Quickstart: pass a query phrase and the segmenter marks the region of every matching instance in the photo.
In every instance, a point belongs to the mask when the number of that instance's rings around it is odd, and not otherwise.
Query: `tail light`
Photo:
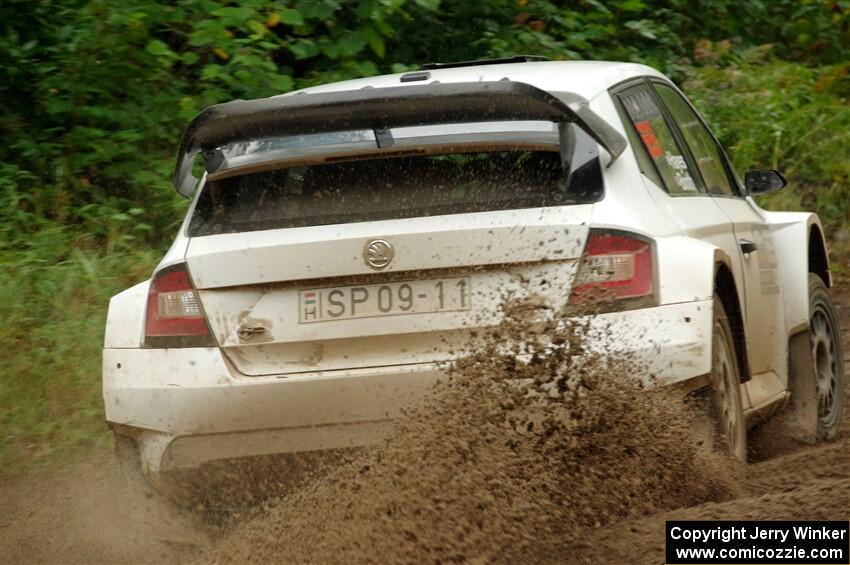
[[[198,347],[214,345],[200,302],[197,292],[191,282],[185,264],[181,263],[161,270],[156,274],[150,286],[147,307],[145,333],[145,347]]]
[[[574,305],[586,305],[611,310],[649,306],[656,304],[654,268],[654,256],[652,242],[638,235],[620,231],[591,229],[577,274],[569,302]]]

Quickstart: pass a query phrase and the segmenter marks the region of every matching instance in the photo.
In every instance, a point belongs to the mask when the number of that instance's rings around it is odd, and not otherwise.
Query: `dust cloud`
[[[2,505],[0,516],[0,563],[9,564],[176,563],[186,562],[210,543],[212,530],[196,515],[182,510],[155,496],[140,485],[128,485],[121,480],[112,454],[106,453],[68,464],[60,470],[43,471],[26,478],[9,478],[0,483],[0,498]]]
[[[534,551],[544,539],[578,540],[584,532],[617,520],[662,510],[727,499],[735,495],[735,470],[725,458],[702,449],[690,428],[694,415],[669,391],[643,389],[628,362],[598,359],[584,349],[584,326],[559,322],[530,324],[512,318],[488,336],[482,349],[450,366],[447,376],[424,403],[408,412],[384,444],[357,454],[306,487],[273,502],[263,514],[237,526],[227,537],[201,557],[201,563],[329,563],[514,562]]]

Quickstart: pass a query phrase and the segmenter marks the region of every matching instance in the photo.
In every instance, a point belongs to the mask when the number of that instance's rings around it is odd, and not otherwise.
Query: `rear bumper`
[[[144,470],[149,473],[194,466],[215,459],[362,446],[380,440],[401,409],[422,398],[440,374],[439,367],[428,363],[411,365],[319,372],[286,377],[247,377],[237,372],[217,348],[155,349],[104,349],[103,390],[107,421],[121,432],[137,438]],[[643,374],[655,376],[662,385],[701,376],[710,371],[711,301],[700,301],[594,316],[591,326],[591,346],[614,357],[625,357],[643,367]]]
[[[193,466],[208,460],[276,453],[361,446],[378,440],[401,408],[423,397],[438,375],[437,369],[430,364],[319,373],[282,378],[247,377],[239,375],[217,348],[188,348],[184,349],[105,349],[103,358],[104,398],[107,421],[120,426],[119,432],[137,437],[144,469],[149,472]]]

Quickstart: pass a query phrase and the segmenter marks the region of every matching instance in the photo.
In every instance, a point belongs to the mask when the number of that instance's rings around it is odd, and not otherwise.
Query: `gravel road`
[[[62,469],[0,480],[0,563],[85,563],[404,562],[468,562],[663,563],[664,521],[672,519],[849,519],[850,511],[850,414],[846,413],[838,441],[809,447],[790,440],[771,440],[771,427],[757,432],[753,461],[745,469],[701,448],[692,431],[691,413],[661,392],[650,393],[625,384],[616,371],[565,371],[576,345],[565,335],[563,349],[529,368],[488,351],[464,364],[425,408],[411,412],[384,446],[353,455],[287,496],[271,501],[263,510],[211,522],[208,515],[180,510],[142,493],[121,490],[110,455],[97,454],[65,464]],[[850,351],[850,288],[837,293],[846,351]],[[532,382],[525,391],[508,382],[518,376]]]

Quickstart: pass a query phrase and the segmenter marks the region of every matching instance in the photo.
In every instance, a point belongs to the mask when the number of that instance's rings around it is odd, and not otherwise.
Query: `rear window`
[[[573,164],[571,173],[564,170],[558,151],[502,151],[400,156],[389,158],[371,158],[284,168],[206,182],[189,225],[189,236],[370,221],[584,203],[598,200],[602,191],[601,172],[594,147],[592,154],[585,151],[581,161]]]

